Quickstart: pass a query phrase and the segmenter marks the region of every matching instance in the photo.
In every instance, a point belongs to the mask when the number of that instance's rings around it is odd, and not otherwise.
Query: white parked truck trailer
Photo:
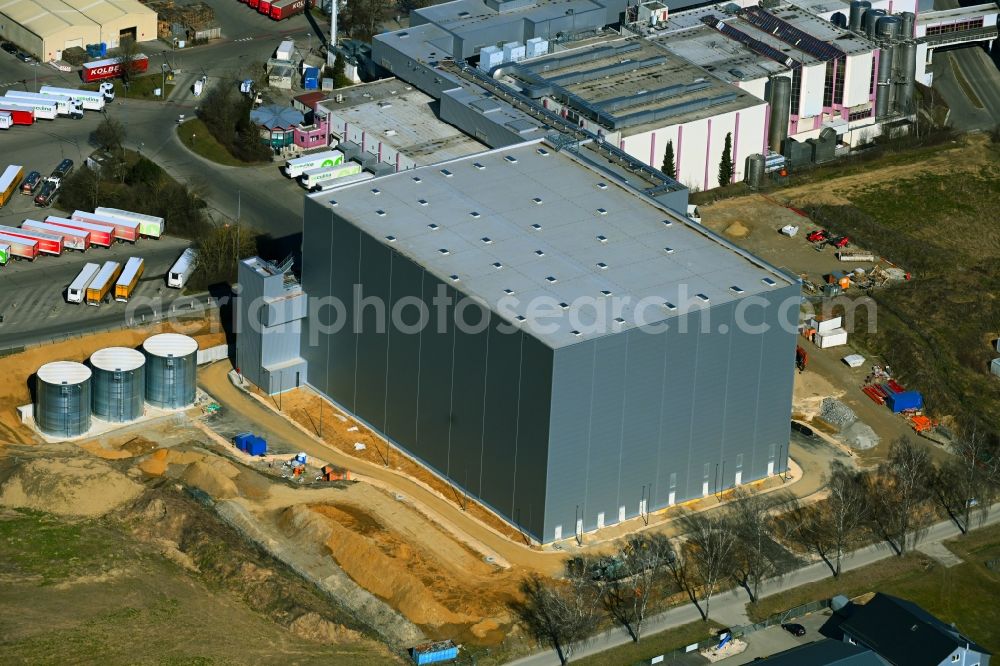
[[[314,192],[333,187],[337,180],[346,177],[360,174],[362,170],[359,164],[352,162],[348,162],[337,166],[307,170],[300,179],[300,182],[305,189]]]
[[[197,251],[192,248],[187,248],[181,255],[167,273],[167,286],[171,288],[183,288],[194,271],[196,265]]]
[[[45,105],[56,104],[56,110],[59,115],[71,117],[77,119],[82,119],[84,110],[82,102],[63,95],[45,95],[38,93],[8,90],[5,94],[4,99],[17,103],[24,104],[29,103],[33,104],[40,103]]]
[[[164,228],[164,218],[120,209],[104,207],[97,207],[94,212],[101,215],[111,218],[138,222],[140,235],[152,238],[158,238],[162,235]]]
[[[344,163],[344,154],[338,150],[329,150],[288,160],[284,168],[285,174],[291,178],[297,178],[309,170],[321,168],[330,168]]]
[[[99,92],[67,88],[62,88],[50,86],[42,86],[38,92],[43,95],[54,95],[67,96],[82,102],[84,108],[88,110],[102,110],[106,102],[110,101],[104,92]],[[113,98],[113,87],[112,89],[112,100]]]
[[[41,119],[54,120],[58,115],[57,105],[54,102],[44,103],[5,97],[0,100],[0,109],[9,111],[16,110],[33,112],[35,119]]]
[[[69,303],[82,303],[85,298],[87,288],[94,279],[100,269],[99,265],[95,263],[87,263],[67,289],[66,298]]]

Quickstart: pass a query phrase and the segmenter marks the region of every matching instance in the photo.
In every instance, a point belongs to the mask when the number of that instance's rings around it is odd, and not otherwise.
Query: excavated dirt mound
[[[358,642],[364,638],[360,633],[324,619],[316,612],[304,614],[292,621],[289,626],[290,631],[299,637],[319,642],[337,644]]]
[[[213,465],[199,460],[190,464],[180,477],[183,482],[191,486],[201,489],[215,499],[228,499],[239,495],[238,489],[232,478],[223,472],[220,465]]]
[[[734,238],[747,238],[750,234],[750,229],[739,221],[736,221],[727,227],[724,232],[727,236]]]
[[[97,516],[102,515],[138,497],[143,487],[103,462],[92,458],[66,458],[68,459],[30,460],[13,468],[5,479],[0,480],[0,505],[38,510],[60,515],[75,516]]]

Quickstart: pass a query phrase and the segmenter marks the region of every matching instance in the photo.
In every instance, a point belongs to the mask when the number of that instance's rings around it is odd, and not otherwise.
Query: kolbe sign
[[[121,64],[116,57],[92,62],[84,63],[82,71],[82,78],[84,82],[91,82],[106,79],[117,78],[121,73]],[[148,67],[148,57],[142,54],[138,54],[133,62],[135,72],[145,72]]]

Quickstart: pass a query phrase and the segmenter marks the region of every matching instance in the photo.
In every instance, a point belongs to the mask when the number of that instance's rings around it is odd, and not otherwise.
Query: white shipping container
[[[993,375],[1000,376],[1000,358],[995,358],[991,363],[991,372]]]
[[[842,317],[838,316],[823,320],[811,319],[808,323],[809,327],[814,328],[819,333],[827,333],[834,330],[842,329],[843,324]]]
[[[818,347],[825,349],[847,344],[848,335],[845,330],[838,328],[825,332],[817,332],[815,338],[815,342]]]
[[[295,48],[293,40],[286,40],[281,43],[277,49],[275,56],[276,59],[287,62],[291,60]]]
[[[197,250],[190,248],[185,250],[179,258],[169,270],[167,276],[167,286],[173,288],[183,288],[196,267]]]

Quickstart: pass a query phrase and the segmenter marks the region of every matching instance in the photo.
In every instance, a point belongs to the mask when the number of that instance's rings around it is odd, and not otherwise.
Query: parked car
[[[782,628],[790,633],[795,636],[800,637],[806,635],[806,630],[804,626],[800,624],[796,623],[786,623],[781,625]]]
[[[46,207],[51,204],[57,192],[57,186],[54,182],[47,180],[42,186],[38,194],[35,196],[34,201],[35,205],[39,207]]]
[[[13,43],[9,42],[4,42],[0,47],[4,51],[12,55],[17,55],[18,49]]]
[[[59,179],[65,178],[73,169],[75,163],[70,159],[63,159],[54,170],[51,175],[52,178]]]
[[[22,182],[21,187],[21,193],[25,195],[31,195],[37,190],[42,181],[41,174],[37,171],[30,171]]]
[[[32,63],[32,57],[28,54],[22,51],[18,51],[15,55],[16,58],[25,63]]]

